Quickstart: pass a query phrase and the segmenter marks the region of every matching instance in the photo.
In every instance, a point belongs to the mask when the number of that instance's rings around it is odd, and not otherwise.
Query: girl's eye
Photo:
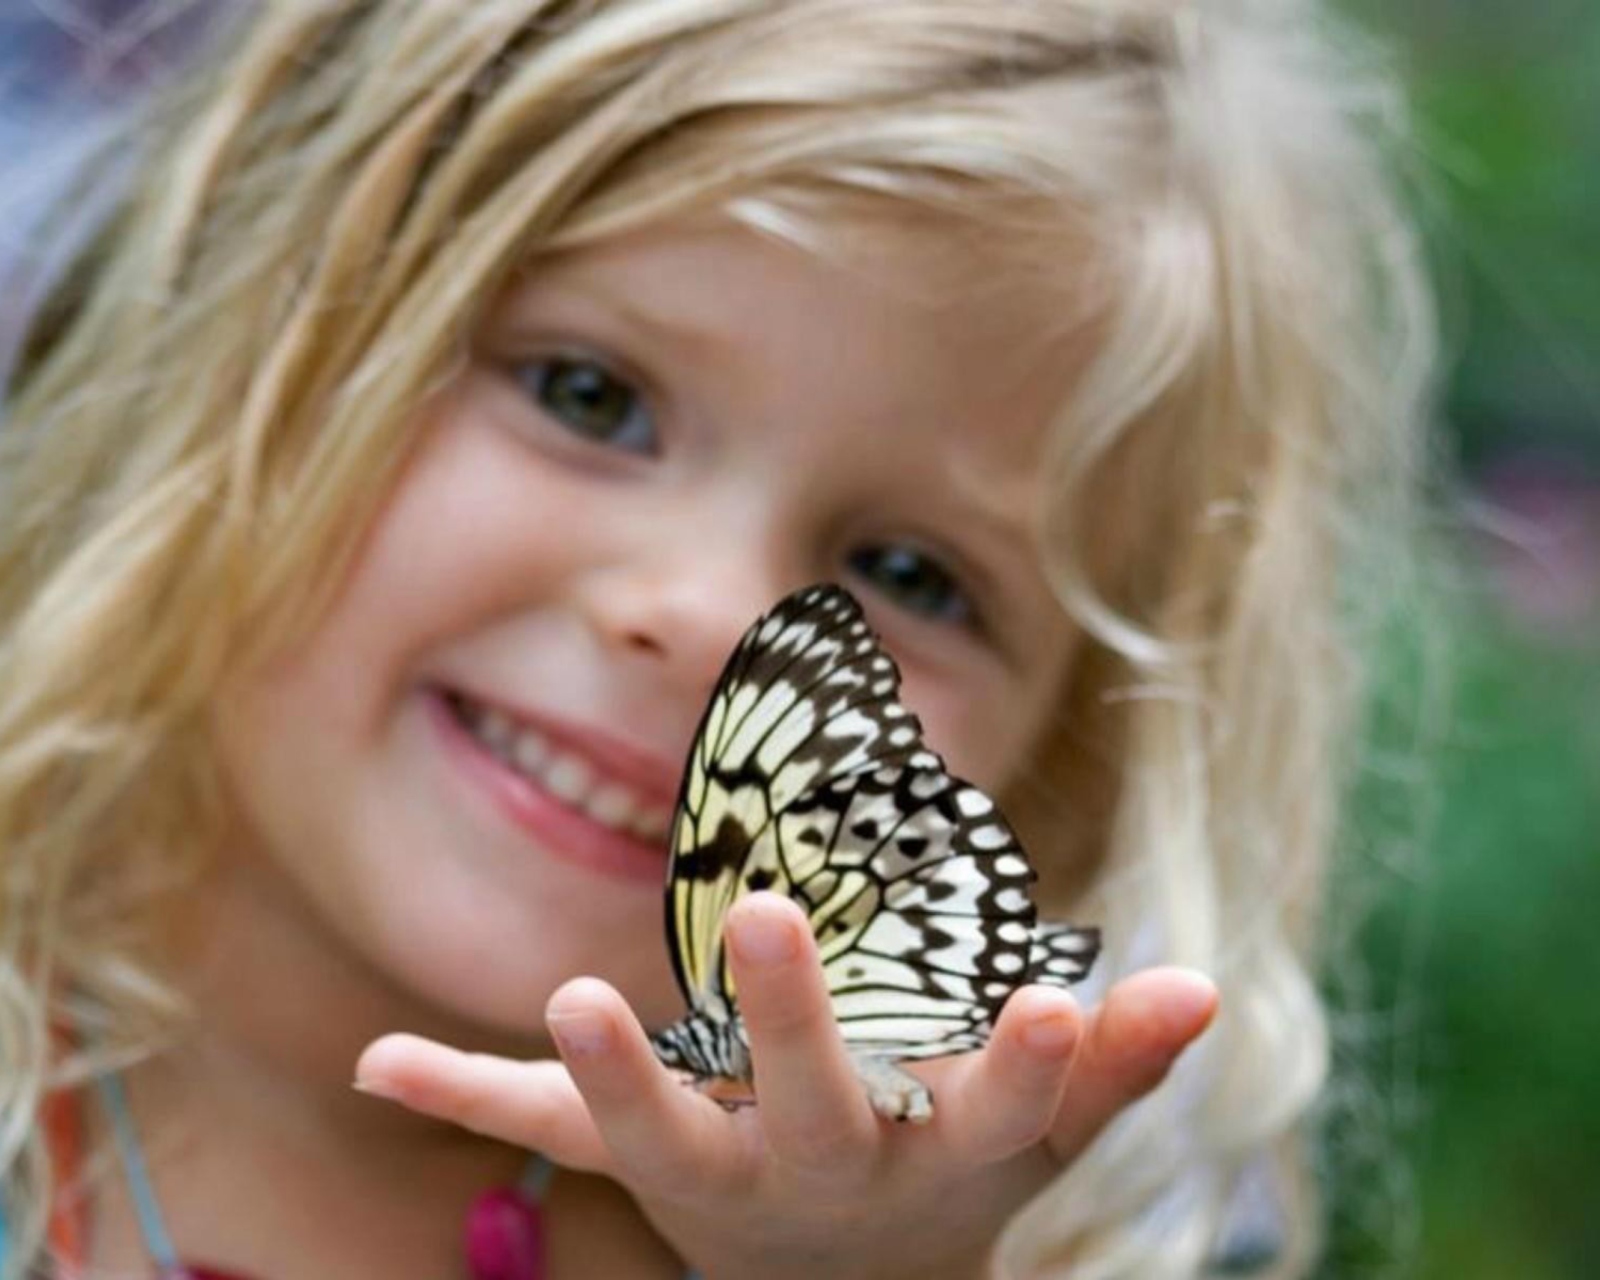
[[[908,545],[863,546],[848,557],[849,567],[898,607],[910,612],[942,622],[969,624],[975,620],[972,605],[952,574],[925,552]]]
[[[575,357],[553,357],[522,365],[515,371],[519,381],[544,411],[573,433],[597,444],[638,453],[654,452],[657,431],[640,394],[596,361]]]

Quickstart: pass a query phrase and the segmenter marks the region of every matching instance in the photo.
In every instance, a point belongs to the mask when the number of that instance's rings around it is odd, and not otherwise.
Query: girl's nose
[[[736,642],[753,621],[788,592],[804,585],[798,573],[789,573],[757,556],[726,547],[719,553],[689,555],[686,563],[669,564],[654,558],[632,566],[593,576],[586,589],[585,609],[591,628],[602,646],[625,661],[657,667],[657,678],[665,677],[698,699],[707,695],[720,674]]]

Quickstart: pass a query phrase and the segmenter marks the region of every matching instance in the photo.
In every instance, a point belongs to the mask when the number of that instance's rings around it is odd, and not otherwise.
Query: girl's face
[[[956,771],[994,790],[1015,775],[1045,724],[1069,660],[1071,635],[1037,564],[1041,444],[1070,379],[1068,352],[1052,341],[1047,299],[999,286],[965,250],[926,231],[860,232],[846,261],[826,261],[733,227],[680,227],[643,233],[549,262],[493,307],[460,374],[427,408],[416,453],[367,536],[330,612],[298,648],[234,685],[218,703],[219,752],[241,832],[233,852],[292,888],[302,922],[393,989],[493,1029],[535,1033],[544,999],[566,978],[590,972],[616,983],[647,1022],[667,1022],[681,1011],[662,937],[666,831],[686,750],[720,668],[746,625],[792,588],[827,578],[853,590],[905,674],[903,697]]]

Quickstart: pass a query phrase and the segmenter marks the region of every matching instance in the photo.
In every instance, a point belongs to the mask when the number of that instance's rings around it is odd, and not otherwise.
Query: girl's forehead
[[[895,362],[910,362],[920,380],[968,379],[975,374],[1060,398],[1091,351],[1095,308],[1066,239],[1048,249],[995,234],[984,235],[952,217],[881,210],[874,214],[817,222],[802,243],[748,227],[727,217],[707,215],[657,224],[533,263],[506,294],[495,314],[505,319],[569,308],[603,310],[640,332],[673,339],[682,349],[740,348],[792,355],[845,366],[880,358],[890,363],[881,372],[892,378]]]

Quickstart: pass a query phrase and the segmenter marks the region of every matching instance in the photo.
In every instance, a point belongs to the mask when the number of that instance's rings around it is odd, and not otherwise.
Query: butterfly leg
[[[924,1123],[931,1119],[933,1112],[932,1092],[922,1082],[884,1057],[852,1052],[851,1059],[855,1072],[866,1091],[870,1105],[879,1116],[899,1122]]]

